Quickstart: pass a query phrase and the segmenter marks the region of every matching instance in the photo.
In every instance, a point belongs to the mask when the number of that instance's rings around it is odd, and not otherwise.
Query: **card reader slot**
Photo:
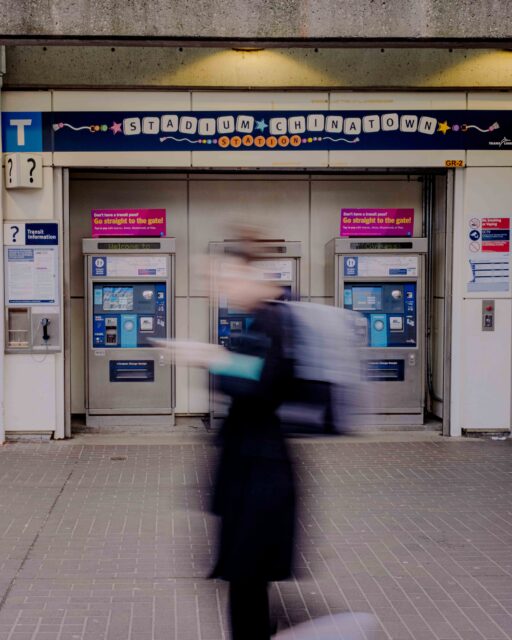
[[[398,370],[393,372],[389,371],[390,372],[376,372],[368,371],[368,380],[371,381],[397,380]]]
[[[126,379],[135,380],[148,380],[152,376],[152,372],[150,370],[140,371],[135,371],[128,369],[117,369],[116,376],[117,380],[128,380]]]

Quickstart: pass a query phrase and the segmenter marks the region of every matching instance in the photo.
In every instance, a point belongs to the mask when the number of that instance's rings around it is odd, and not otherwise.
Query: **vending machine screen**
[[[103,311],[129,311],[133,310],[133,287],[103,287]]]
[[[415,347],[417,343],[417,316],[416,283],[401,283],[371,283],[359,284],[345,283],[344,290],[344,307],[360,313],[367,319],[367,347]]]
[[[355,311],[375,311],[380,310],[382,303],[382,287],[353,287],[353,296],[352,309]]]

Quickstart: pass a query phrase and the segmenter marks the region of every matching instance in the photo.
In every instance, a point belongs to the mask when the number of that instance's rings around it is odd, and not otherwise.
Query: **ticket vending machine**
[[[173,409],[175,404],[174,371],[160,349],[153,346],[151,338],[164,339],[174,337],[174,321],[175,239],[171,238],[135,239],[84,239],[83,244],[86,302],[85,306],[86,348],[86,421],[88,426],[129,425],[158,425],[171,426],[174,421]]]
[[[362,380],[367,380],[366,391],[370,400],[366,424],[397,425],[411,425],[424,424],[425,374],[425,259],[428,241],[424,238],[381,238],[377,239],[337,238],[327,245],[334,261],[335,304],[360,313],[367,321],[363,323],[362,350]]]
[[[279,283],[282,289],[282,299],[298,300],[300,296],[300,271],[301,243],[297,241],[289,241],[279,240],[255,242],[251,248],[258,256],[254,263],[260,271],[261,277],[267,280]],[[228,349],[235,349],[241,336],[249,329],[253,318],[251,314],[242,312],[230,306],[228,301],[221,293],[212,298],[211,302],[210,333],[211,342],[220,344]],[[209,247],[210,255],[215,256],[213,276],[214,280],[217,272],[223,268],[222,256],[228,259],[236,250],[237,241],[225,241],[223,242],[210,242]],[[222,417],[226,414],[227,406],[227,400],[216,389],[215,377],[211,375],[210,394],[210,420]],[[214,281],[213,292],[217,289]]]

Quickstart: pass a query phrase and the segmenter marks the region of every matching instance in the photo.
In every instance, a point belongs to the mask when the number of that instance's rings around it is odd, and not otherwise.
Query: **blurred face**
[[[251,311],[260,305],[263,300],[279,296],[279,289],[272,283],[261,280],[261,272],[256,268],[238,259],[233,259],[222,264],[220,271],[219,284],[219,288],[221,295],[226,296],[228,300],[229,306],[244,311]]]

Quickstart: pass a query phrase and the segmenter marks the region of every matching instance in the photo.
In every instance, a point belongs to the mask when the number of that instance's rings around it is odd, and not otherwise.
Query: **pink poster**
[[[166,235],[166,209],[96,209],[91,211],[92,227],[92,237],[161,237]]]
[[[355,208],[353,209],[341,209],[341,216],[340,235],[346,237],[384,237],[388,236],[405,237],[412,237],[414,225],[414,208],[406,208],[402,209],[394,208],[385,209],[381,208],[372,209],[366,208]]]

